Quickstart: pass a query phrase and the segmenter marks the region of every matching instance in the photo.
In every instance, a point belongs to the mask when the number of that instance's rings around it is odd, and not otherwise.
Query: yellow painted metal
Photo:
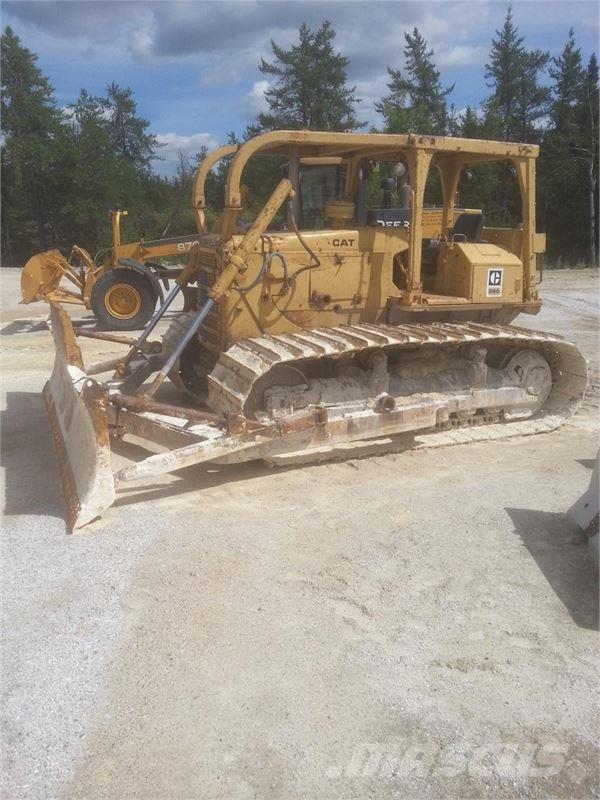
[[[431,153],[458,154],[468,163],[528,158],[535,159],[540,151],[536,145],[411,134],[404,135],[386,134],[363,134],[304,131],[273,131],[253,138],[239,146],[228,173],[226,192],[226,207],[232,209],[240,208],[240,184],[242,171],[252,155],[287,155],[290,146],[301,147],[300,157],[342,155],[346,158],[356,155],[376,160],[385,159],[391,160],[394,154],[406,153],[411,150],[420,150]]]
[[[536,255],[544,250],[544,236],[535,232],[535,160],[539,152],[535,145],[419,135],[356,134],[304,131],[272,131],[237,145],[227,145],[209,153],[196,172],[192,199],[199,236],[144,242],[121,243],[120,225],[122,211],[112,211],[113,245],[109,259],[97,267],[78,247],[72,253],[81,264],[79,270],[55,251],[32,257],[22,273],[23,302],[46,298],[69,303],[82,302],[89,307],[90,292],[97,277],[125,257],[142,263],[150,259],[185,255],[194,247],[221,270],[224,254],[239,245],[238,226],[247,191],[240,181],[247,163],[253,156],[278,155],[305,166],[338,164],[346,167],[346,192],[328,204],[333,231],[304,232],[303,238],[321,259],[321,269],[308,268],[309,256],[293,232],[259,236],[254,252],[246,251],[244,257],[248,276],[256,276],[266,254],[277,251],[285,255],[293,280],[285,280],[275,258],[264,280],[242,296],[236,293],[225,298],[220,315],[226,315],[219,334],[220,346],[242,335],[255,335],[257,331],[291,329],[308,325],[379,318],[388,303],[400,305],[409,313],[432,305],[432,278],[424,290],[422,243],[432,240],[440,242],[436,281],[438,285],[445,268],[445,242],[460,211],[454,206],[461,169],[472,164],[511,163],[516,169],[523,202],[523,224],[517,229],[486,228],[487,241],[520,259],[523,271],[521,296],[510,299],[529,311],[540,308],[536,285]],[[376,165],[381,162],[402,162],[409,169],[411,197],[410,222],[406,229],[376,230],[368,226],[359,229],[351,218],[362,164]],[[231,159],[226,185],[225,209],[213,232],[220,244],[206,241],[205,186],[209,171],[224,158]],[[442,208],[424,208],[426,178],[433,168],[439,171],[443,195]],[[133,306],[119,309],[116,298],[111,304],[121,317],[131,315]],[[63,278],[73,284],[77,291],[68,292],[59,285]],[[446,305],[451,296],[465,298],[450,291],[438,304]],[[504,305],[509,296],[483,302]],[[480,302],[472,295],[468,302]]]
[[[522,263],[517,256],[494,244],[457,242],[446,246],[442,266],[438,271],[436,278],[435,291],[438,295],[462,297],[473,303],[497,304],[501,302],[519,303],[522,296],[523,280]],[[502,279],[499,285],[488,290],[488,273],[489,269],[502,270]]]
[[[63,277],[77,288],[82,303],[85,282],[84,267],[78,268],[72,263],[75,257],[86,264],[93,263],[88,253],[81,248],[73,248],[69,261],[56,249],[37,254],[28,260],[21,273],[21,288],[22,302],[26,304],[37,300],[46,299],[47,295],[65,293],[64,289],[59,289],[59,284]]]
[[[114,266],[118,261],[119,255],[119,251],[121,244],[121,237],[120,224],[121,216],[127,216],[129,212],[120,210],[112,210],[108,212],[111,219],[112,235],[112,239],[113,243],[112,248],[112,260]]]
[[[233,281],[238,275],[242,275],[247,269],[247,261],[254,252],[265,231],[284,201],[294,194],[291,182],[286,179],[282,179],[258,215],[250,230],[237,242],[231,247],[229,252],[221,251],[222,267],[219,277],[208,290],[209,297],[218,302],[229,289]],[[224,233],[224,238],[228,238],[232,235]]]
[[[139,291],[134,287],[126,283],[119,283],[109,288],[104,297],[104,304],[107,311],[110,315],[119,319],[131,319],[139,312],[142,302]]]
[[[236,280],[242,291],[225,294],[210,326],[206,324],[207,347],[220,351],[243,337],[285,333],[313,327],[381,321],[391,303],[411,314],[436,307],[446,313],[453,307],[508,310],[536,313],[540,306],[535,287],[535,253],[543,251],[543,237],[534,231],[536,145],[410,135],[364,134],[341,134],[304,131],[276,131],[261,135],[226,153],[232,158],[227,178],[225,208],[217,241],[201,240],[198,246],[200,270],[205,272],[207,285],[219,280],[223,251],[235,250],[240,240],[234,230],[243,200],[241,177],[248,161],[257,155],[279,155],[306,165],[339,164],[346,166],[346,193],[332,200],[324,207],[332,226],[331,230],[302,232],[302,243],[294,232],[273,232],[263,235],[254,251],[244,254],[245,270]],[[480,211],[456,208],[456,195],[462,169],[471,164],[513,162],[519,175],[523,202],[523,224],[514,229],[487,228],[489,247],[450,241],[453,226],[460,214]],[[404,228],[359,227],[352,221],[362,164],[403,162],[410,177],[411,200],[408,225]],[[425,185],[432,168],[439,171],[444,202],[441,208],[424,208]],[[433,239],[436,243],[434,274],[427,277],[428,289],[424,290],[423,246]],[[501,291],[488,292],[489,268],[503,271]],[[269,253],[277,253],[262,281],[255,281]],[[203,196],[206,170],[198,178],[195,191]],[[305,245],[319,261],[318,269],[312,264]],[[279,255],[285,259],[285,273]]]
[[[197,229],[200,233],[206,233],[206,220],[205,216],[206,204],[206,200],[204,190],[206,179],[211,169],[222,159],[232,155],[237,151],[238,145],[227,145],[216,149],[208,153],[197,169],[192,192],[192,205],[194,209],[196,219]]]
[[[288,281],[278,258],[272,261],[265,281],[242,293],[231,291],[222,298],[219,313],[220,324],[219,347],[248,336],[259,336],[263,332],[278,334],[316,327],[375,322],[383,314],[389,297],[399,292],[392,282],[392,269],[394,256],[408,251],[407,233],[392,233],[380,228],[371,227],[362,230],[359,250],[356,229],[338,229],[334,231],[306,232],[302,237],[321,262],[318,268],[307,269],[310,259],[293,233],[268,234],[262,239],[267,252],[278,252],[285,258],[288,269]],[[241,288],[253,283],[262,267],[264,255],[255,251],[244,258],[248,270],[236,280]]]
[[[21,273],[21,292],[22,302],[26,304],[34,301],[43,299],[45,295],[56,290],[63,274],[56,262],[63,257],[58,250],[54,250],[37,254],[30,258],[25,265]]]
[[[522,246],[522,240],[523,232],[521,228],[495,228],[486,226],[483,231],[483,238],[488,242],[499,245],[500,247],[513,253],[520,257]],[[543,250],[538,252],[545,252]]]
[[[582,398],[587,374],[582,356],[566,342],[492,323],[509,321],[520,312],[536,313],[540,307],[535,286],[536,254],[544,248],[543,237],[535,232],[535,146],[409,135],[272,131],[236,147],[222,148],[209,156],[195,177],[194,206],[200,231],[197,239],[189,239],[191,253],[179,285],[198,280],[198,307],[190,319],[176,321],[166,336],[159,368],[150,386],[137,384],[135,372],[116,371],[115,380],[124,375],[142,396],[135,397],[136,409],[123,393],[124,413],[115,401],[115,387],[95,383],[82,371],[81,358],[64,311],[52,304],[53,334],[58,348],[53,376],[44,393],[63,470],[63,482],[73,528],[86,522],[114,502],[116,484],[212,459],[280,456],[290,444],[282,438],[310,427],[301,449],[451,424],[450,414],[466,414],[466,420],[483,408],[498,423],[510,393],[525,391],[522,386],[481,387],[476,383],[465,393],[395,408],[396,399],[372,387],[367,406],[354,413],[327,400],[326,387],[319,387],[298,421],[285,378],[269,387],[275,391],[275,409],[282,416],[267,424],[252,407],[251,392],[265,391],[276,370],[311,383],[340,380],[340,402],[368,362],[372,380],[383,348],[393,361],[395,354],[425,348],[421,369],[427,379],[430,357],[458,351],[461,359],[472,360],[475,379],[482,377],[480,358],[487,342],[514,355],[514,347],[524,348],[523,365],[537,356],[528,348],[542,346],[552,359],[556,391],[548,408],[549,417],[519,431],[548,430],[564,421]],[[516,167],[522,199],[523,223],[517,229],[484,228],[481,212],[457,208],[457,188],[463,167],[476,163],[509,162]],[[228,415],[220,432],[200,433],[196,426],[170,426],[150,413],[161,406],[167,418],[169,405],[143,405],[169,375],[194,393],[192,376],[206,382],[206,401],[215,420]],[[344,166],[347,180],[340,197],[322,198],[331,228],[300,231],[293,200],[302,188],[299,166]],[[252,225],[241,235],[238,224],[245,196],[240,182],[249,158],[260,155],[284,156],[289,160],[288,178],[282,178]],[[379,216],[368,218],[361,191],[365,179],[383,161],[393,166],[401,162],[408,171],[410,202],[397,209],[377,209]],[[107,434],[127,431],[169,449],[112,476]],[[210,167],[226,156],[231,158],[224,209],[216,231],[205,234],[205,181]],[[114,215],[113,256],[143,259],[152,248],[170,247],[173,243],[120,243],[119,216]],[[108,293],[111,314],[122,317],[136,313],[130,297],[117,285]],[[439,171],[443,198],[442,208],[424,208],[428,175]],[[468,235],[456,227],[459,214],[477,214],[477,223]],[[72,281],[80,280],[75,269],[54,256],[53,268]],[[277,214],[288,202],[287,230],[269,230]],[[49,294],[60,296],[60,287],[54,284]],[[281,437],[271,452],[271,436]],[[39,292],[33,279],[28,294]],[[370,402],[391,399],[392,406]],[[181,437],[186,433],[193,438],[181,445]],[[387,218],[382,211],[402,212]]]

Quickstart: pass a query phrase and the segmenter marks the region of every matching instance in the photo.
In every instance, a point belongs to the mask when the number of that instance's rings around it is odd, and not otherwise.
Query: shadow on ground
[[[572,543],[577,530],[575,524],[569,520],[567,514],[526,509],[507,508],[518,535],[529,551],[555,593],[567,609],[575,623],[582,628],[598,630],[599,620],[598,572],[587,547]]]
[[[154,483],[120,484],[113,507],[122,507],[135,503],[158,500],[192,493],[197,491],[259,478],[275,473],[282,474],[309,467],[317,472],[312,479],[318,481],[318,471],[326,469],[333,462],[351,462],[368,458],[368,453],[359,450],[321,461],[275,466],[269,466],[266,461],[261,459],[251,460],[235,464],[218,464],[214,462],[206,462],[171,472],[168,476],[158,476]],[[132,441],[121,440],[112,442],[113,453],[132,461],[139,461],[151,454],[148,450]],[[415,436],[411,434],[403,434],[392,438],[388,450],[383,445],[378,454],[397,453],[412,449],[415,445]],[[170,403],[175,401],[169,398]]]
[[[232,484],[259,478],[273,473],[273,469],[269,468],[259,461],[250,461],[239,465],[201,465],[189,467],[172,473],[163,482],[159,480],[151,484],[146,483],[138,485],[124,485],[118,489],[117,498],[112,507],[124,507],[142,502],[147,502],[176,497],[227,484]],[[276,467],[278,473],[294,469],[294,467]],[[146,457],[149,452],[140,450]],[[119,453],[123,452],[120,446]]]
[[[49,329],[48,322],[44,319],[18,319],[10,322],[0,329],[0,336],[7,336],[44,331]]]
[[[66,512],[60,486],[59,469],[52,442],[50,429],[41,393],[27,392],[8,392],[6,396],[6,409],[0,413],[0,464],[5,470],[5,497],[4,512],[5,516],[40,515],[65,519]],[[253,479],[272,472],[263,462],[255,461],[238,465],[222,466],[201,464],[174,472],[152,483],[125,486],[120,490],[114,505],[119,507],[146,501],[153,501],[190,493],[224,484]],[[137,462],[152,453],[131,441],[112,441],[115,456]]]
[[[595,459],[576,459],[578,463],[585,467],[587,469],[592,470],[594,466],[595,462]]]
[[[58,465],[54,454],[49,426],[41,394],[32,392],[8,392],[6,396],[6,408],[0,415],[0,462],[5,470],[5,515],[41,515],[65,518],[60,488]]]

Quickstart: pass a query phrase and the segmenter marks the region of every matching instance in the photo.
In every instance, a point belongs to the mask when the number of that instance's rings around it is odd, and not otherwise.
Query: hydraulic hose
[[[266,255],[258,274],[254,281],[250,284],[242,287],[236,286],[236,290],[241,294],[244,294],[257,286],[265,274],[273,258],[278,258],[282,265],[284,273],[284,284],[287,284],[289,280],[288,275],[288,269],[287,262],[284,255],[277,250]]]
[[[319,268],[320,264],[320,260],[305,240],[299,231],[293,211],[293,206],[290,200],[288,203],[289,217],[293,230],[301,245],[310,256],[314,263],[304,266],[295,271],[290,278],[294,278],[301,273],[307,270]]]

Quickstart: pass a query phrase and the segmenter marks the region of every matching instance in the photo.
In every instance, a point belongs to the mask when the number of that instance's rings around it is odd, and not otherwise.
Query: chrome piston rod
[[[150,386],[144,394],[147,397],[152,397],[168,375],[187,346],[191,341],[202,323],[216,302],[209,297],[193,319],[187,331],[161,368]]]
[[[131,346],[125,357],[119,364],[119,372],[123,373],[128,364],[144,343],[148,338],[164,315],[175,298],[182,289],[181,285],[177,283],[168,294],[163,303],[149,321],[139,336]]]

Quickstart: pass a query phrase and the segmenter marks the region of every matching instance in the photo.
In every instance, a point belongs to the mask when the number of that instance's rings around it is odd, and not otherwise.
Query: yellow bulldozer
[[[538,148],[532,145],[415,135],[273,131],[211,154],[197,175],[195,203],[201,224],[204,211],[204,182],[209,169],[224,155],[230,156],[224,211],[216,232],[200,235],[173,287],[142,332],[121,356],[99,365],[85,365],[69,318],[58,302],[51,301],[52,330],[56,347],[55,367],[44,393],[58,455],[71,530],[103,514],[125,484],[203,462],[232,463],[261,458],[275,465],[332,457],[373,442],[441,444],[528,434],[555,429],[579,406],[587,383],[587,364],[577,348],[560,337],[509,325],[518,314],[540,311],[535,260],[545,245],[535,226],[535,166]],[[512,229],[488,226],[481,210],[457,207],[459,185],[466,170],[495,164],[511,168],[521,194],[521,222]],[[285,173],[253,221],[240,233],[243,171],[252,159],[272,157],[285,162]],[[129,434],[148,444],[149,456],[115,471],[111,463],[111,444]],[[192,289],[194,307],[173,319],[160,343],[149,338],[179,292]],[[432,174],[442,197],[438,207],[423,207]],[[168,380],[180,390],[180,403],[165,403],[163,383]],[[373,175],[383,175],[379,192],[373,192]]]

